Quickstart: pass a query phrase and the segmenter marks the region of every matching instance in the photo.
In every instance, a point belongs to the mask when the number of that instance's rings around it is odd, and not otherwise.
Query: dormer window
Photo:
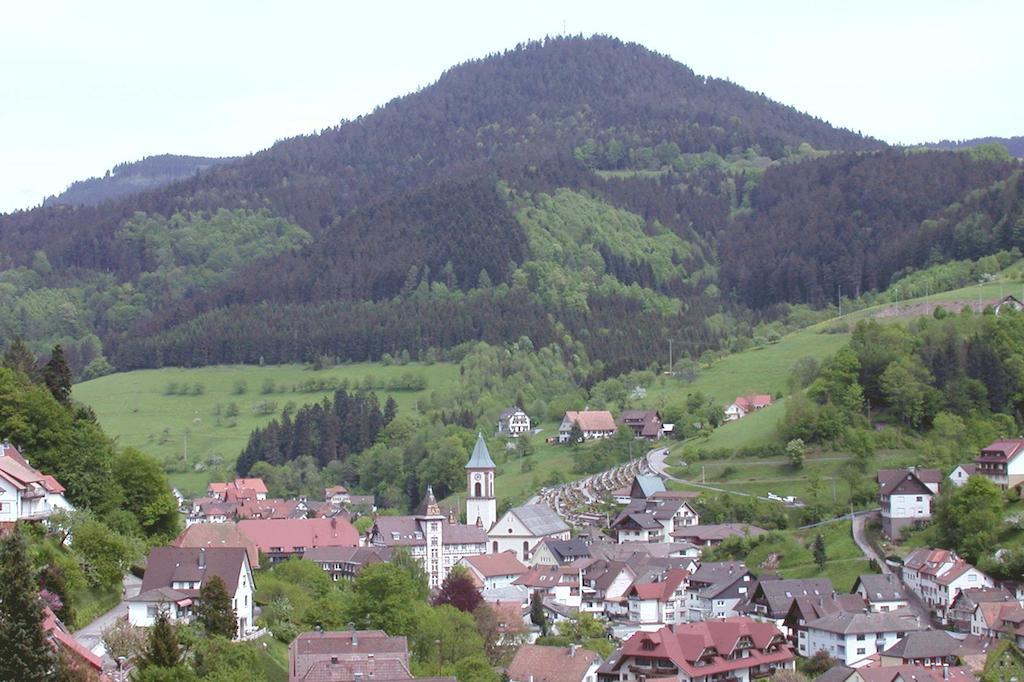
[[[656,648],[656,644],[653,640],[645,638],[646,639],[642,640],[641,646],[643,650],[648,651],[654,650]]]

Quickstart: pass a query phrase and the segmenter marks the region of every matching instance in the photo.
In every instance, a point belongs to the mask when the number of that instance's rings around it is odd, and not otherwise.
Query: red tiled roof
[[[585,410],[583,411],[567,411],[564,416],[572,423],[577,423],[582,431],[616,431],[617,429],[614,418],[610,412],[604,411]]]
[[[77,640],[74,636],[70,634],[49,607],[44,606],[44,617],[42,626],[54,645],[62,647],[97,671],[102,672],[103,668],[102,660],[94,654]],[[104,675],[101,679],[108,679]]]
[[[627,596],[635,595],[642,600],[649,600],[653,599],[663,601],[670,599],[679,586],[689,575],[688,571],[681,569],[671,569],[661,581],[648,583],[635,583],[630,589]]]
[[[171,544],[177,547],[241,547],[246,549],[250,564],[253,569],[259,568],[259,553],[256,544],[241,532],[235,523],[201,523],[191,525],[181,532]]]
[[[259,494],[267,494],[268,490],[264,481],[260,478],[240,478],[235,480],[234,484],[237,489],[250,489]]]
[[[513,682],[525,682],[530,679],[536,682],[581,682],[592,665],[600,660],[596,652],[580,648],[545,646],[526,644],[519,648],[507,671],[508,678]]]
[[[690,677],[702,677],[769,664],[791,662],[795,656],[780,630],[772,624],[757,622],[745,617],[737,617],[664,627],[654,632],[637,632],[624,643],[619,657],[613,668],[617,670],[632,657],[669,660]],[[749,656],[732,660],[727,659],[745,637],[754,645],[748,649]],[[765,651],[769,644],[776,649],[770,652]],[[699,660],[704,660],[701,666],[696,665]]]
[[[737,397],[734,402],[735,404],[746,412],[756,409],[770,406],[773,402],[773,397],[769,394],[752,394],[750,395]]]
[[[1024,439],[1005,439],[994,441],[982,450],[976,461],[1009,461],[1019,455],[1024,448]]]
[[[336,518],[327,519],[323,518],[307,519],[246,519],[238,522],[238,526],[242,533],[253,541],[262,552],[269,552],[271,548],[281,548],[280,551],[286,553],[294,552],[296,547],[306,548],[332,546],[358,546],[358,531],[347,520]]]
[[[513,552],[507,551],[496,554],[486,554],[466,557],[465,561],[471,565],[479,574],[485,577],[512,575],[522,575],[529,570],[523,563],[519,561]]]
[[[9,443],[3,443],[0,447],[0,474],[20,489],[23,490],[33,484],[38,484],[51,493],[57,494],[65,491],[64,487],[52,476],[44,474],[33,468],[15,447]]]

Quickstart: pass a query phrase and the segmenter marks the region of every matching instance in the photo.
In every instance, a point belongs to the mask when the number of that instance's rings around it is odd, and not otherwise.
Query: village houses
[[[849,665],[879,653],[893,646],[909,632],[925,630],[929,627],[921,623],[917,617],[909,614],[875,612],[857,613],[839,610],[806,623],[806,650],[811,657],[819,651],[824,651],[844,665]]]
[[[632,499],[611,525],[618,542],[638,541],[643,542],[672,542],[676,532],[685,528],[699,525],[699,515],[684,496],[674,495],[672,491],[656,492],[648,499]]]
[[[910,553],[904,560],[902,571],[902,578],[907,587],[921,599],[942,625],[947,623],[949,609],[959,592],[968,588],[993,587],[993,580],[950,550],[942,549],[920,548]]]

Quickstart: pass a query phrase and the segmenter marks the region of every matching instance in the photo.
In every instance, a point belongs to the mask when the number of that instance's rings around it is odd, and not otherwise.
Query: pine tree
[[[48,679],[55,669],[56,658],[43,630],[43,607],[38,595],[24,537],[16,530],[0,540],[0,682]]]
[[[544,610],[542,598],[540,592],[535,591],[531,594],[530,611],[531,622],[535,625],[541,628],[542,635],[546,636],[548,632],[548,622],[546,614]]]
[[[146,649],[142,659],[140,667],[152,667],[173,668],[181,661],[181,651],[175,626],[171,623],[166,612],[161,609],[150,631]]]
[[[72,385],[72,376],[61,345],[57,343],[52,350],[50,359],[44,367],[42,373],[43,381],[54,397],[63,405],[69,405]]]
[[[23,341],[20,336],[16,336],[10,344],[4,354],[2,362],[3,366],[21,373],[34,380],[37,378],[38,369],[35,355],[30,351]]]
[[[219,576],[213,575],[204,581],[200,589],[199,600],[196,609],[197,620],[203,625],[207,633],[211,635],[220,635],[230,639],[235,637],[237,630],[237,616],[231,604],[231,598],[227,591],[224,581]]]
[[[813,552],[814,560],[819,569],[823,568],[827,560],[826,548],[823,536],[819,532],[816,536],[813,543]]]
[[[397,414],[398,408],[397,403],[392,396],[388,396],[387,401],[386,399],[383,415],[383,421],[384,425],[389,424],[394,419]]]

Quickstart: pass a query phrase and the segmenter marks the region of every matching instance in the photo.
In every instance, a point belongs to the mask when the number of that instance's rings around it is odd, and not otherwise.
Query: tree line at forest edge
[[[119,368],[224,362],[308,360],[316,352],[357,360],[408,350],[413,355],[476,337],[499,343],[518,337],[497,313],[513,309],[540,320],[527,334],[542,344],[562,337],[565,311],[541,305],[536,311],[498,290],[487,303],[469,296],[448,301],[451,291],[485,290],[504,283],[525,258],[523,233],[493,188],[499,178],[527,195],[572,186],[666,226],[700,247],[688,271],[717,264],[716,251],[754,231],[773,235],[771,242],[801,244],[784,231],[798,210],[814,208],[819,185],[836,175],[828,196],[839,196],[839,217],[817,210],[808,215],[836,236],[807,246],[796,262],[784,254],[724,255],[720,289],[738,294],[737,299],[708,297],[703,289],[672,291],[683,303],[683,318],[655,314],[640,332],[620,333],[613,325],[575,319],[567,331],[586,343],[594,357],[628,370],[647,363],[670,335],[697,354],[716,342],[699,321],[710,311],[745,316],[742,307],[795,299],[819,304],[831,298],[832,276],[805,263],[850,260],[841,277],[850,291],[880,286],[907,261],[877,263],[851,234],[865,226],[842,218],[862,208],[896,238],[966,192],[1007,176],[1010,164],[951,153],[859,155],[847,153],[772,166],[765,172],[736,175],[714,163],[693,167],[676,162],[686,155],[717,156],[708,150],[756,150],[766,161],[779,160],[807,141],[821,149],[858,151],[881,148],[880,143],[841,131],[723,81],[702,78],[665,57],[608,38],[550,40],[453,68],[435,85],[319,135],[298,138],[183,183],[97,207],[43,209],[0,218],[0,243],[15,265],[27,267],[38,252],[45,255],[52,271],[41,282],[51,289],[70,274],[108,270],[129,283],[155,268],[152,257],[123,239],[122,226],[141,210],[152,217],[259,206],[312,235],[314,243],[303,249],[259,255],[216,287],[193,288],[138,310],[143,316],[99,332],[107,354]],[[408,288],[444,283],[433,309],[408,324]],[[649,284],[648,265],[605,253],[606,267],[624,281]],[[789,273],[760,292],[737,276],[747,264]],[[661,177],[603,177],[600,171],[667,163]],[[629,317],[633,301],[593,293],[591,307]],[[330,312],[345,318],[316,334],[286,334],[289,327],[309,332],[309,320]],[[468,308],[451,331],[437,324],[439,308]],[[101,350],[76,345],[72,366],[77,373]],[[379,338],[356,318],[368,316],[387,329]],[[871,239],[872,252],[890,252],[876,234]],[[121,309],[127,290],[106,298]],[[590,145],[601,152],[599,158],[576,152]],[[890,200],[899,204],[889,214],[876,208]],[[255,328],[267,313],[279,323]],[[460,235],[459,239],[438,239],[438,230]]]

